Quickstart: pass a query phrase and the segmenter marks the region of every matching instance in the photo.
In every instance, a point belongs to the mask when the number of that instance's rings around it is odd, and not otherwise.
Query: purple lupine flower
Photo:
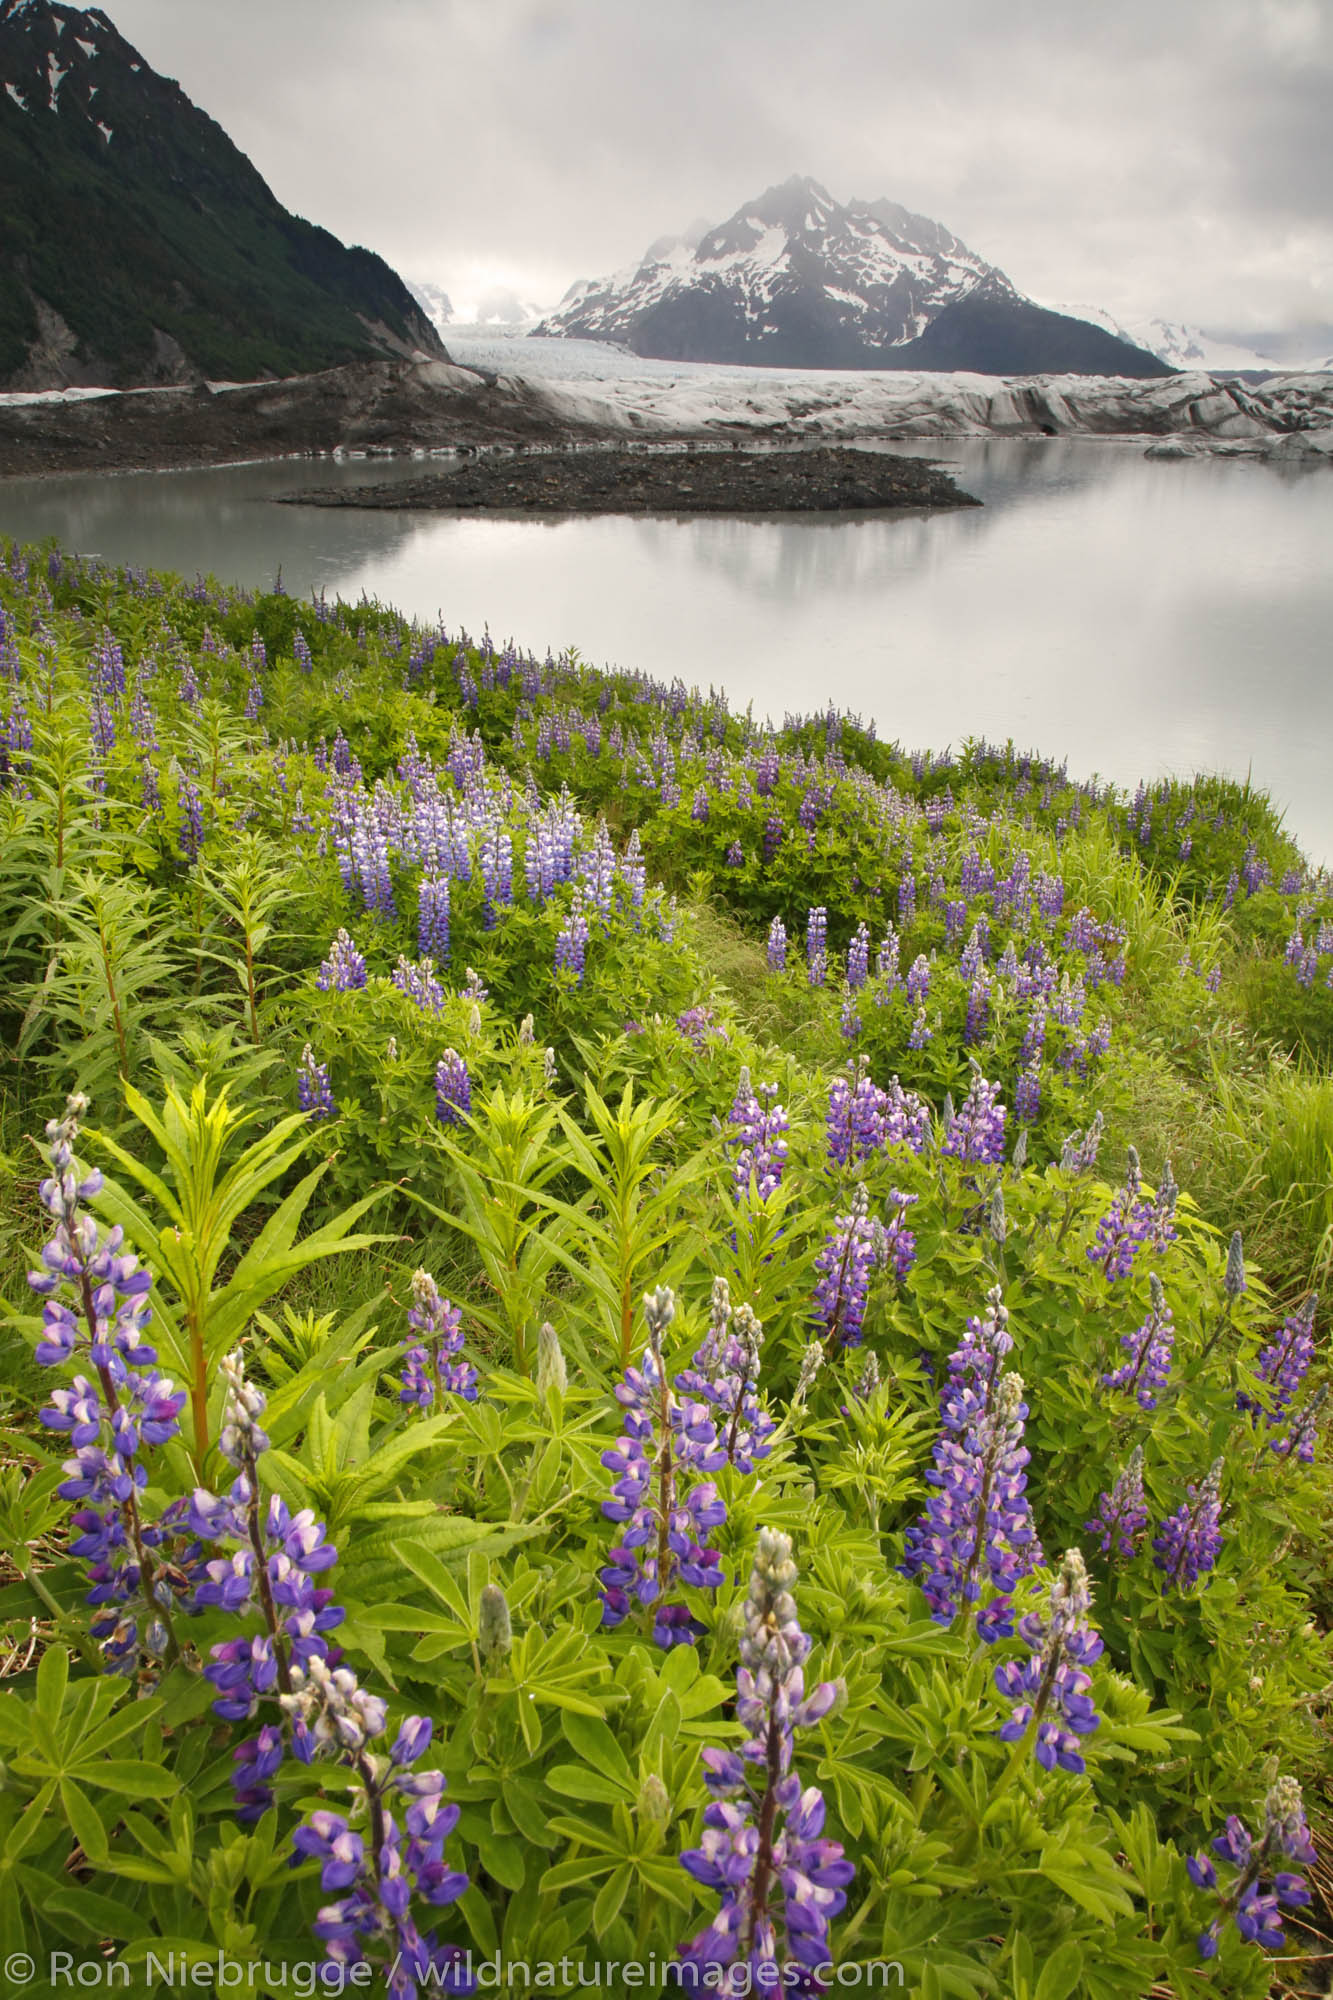
[[[450,953],[450,887],[448,876],[423,874],[418,886],[418,948],[421,958],[440,964],[447,964]]]
[[[899,980],[900,938],[890,922],[876,954],[876,977],[881,989],[878,997],[882,1004],[897,987]]]
[[[765,863],[772,863],[782,842],[785,830],[783,821],[779,815],[770,814],[765,821],[762,839],[762,855]]]
[[[435,1083],[437,1118],[441,1124],[460,1124],[471,1109],[471,1084],[466,1062],[459,1053],[451,1048],[446,1050],[436,1068]]]
[[[711,1291],[709,1331],[688,1368],[676,1375],[675,1390],[686,1393],[715,1409],[719,1445],[729,1463],[745,1474],[752,1472],[756,1462],[770,1455],[770,1439],[777,1426],[759,1402],[757,1395],[763,1326],[748,1304],[732,1308],[726,1279],[716,1278]]]
[[[998,1732],[1001,1740],[1019,1743],[1031,1742],[1038,1765],[1047,1770],[1058,1768],[1080,1775],[1086,1768],[1079,1740],[1099,1727],[1100,1720],[1088,1691],[1092,1683],[1086,1669],[1103,1651],[1103,1639],[1087,1621],[1092,1599],[1083,1558],[1077,1549],[1068,1550],[1048,1593],[1048,1616],[1032,1611],[1018,1619],[1017,1635],[1029,1649],[1029,1660],[1003,1662],[993,1670],[997,1691],[1016,1706]]]
[[[917,1050],[926,1046],[932,1040],[932,1031],[928,1025],[926,1011],[923,1005],[918,1009],[908,1036],[907,1045],[911,1050]]]
[[[811,907],[808,913],[806,940],[808,983],[813,987],[823,986],[827,972],[827,913],[824,906]]]
[[[482,925],[488,930],[493,929],[497,921],[497,909],[511,904],[513,896],[513,870],[512,837],[504,827],[490,827],[484,833],[478,846],[478,860],[485,896]]]
[[[605,918],[611,915],[616,859],[614,849],[605,820],[599,822],[591,845],[586,848],[579,861],[578,876],[588,905]]]
[[[1311,1894],[1300,1874],[1273,1866],[1282,1858],[1310,1866],[1317,1858],[1305,1818],[1300,1786],[1292,1777],[1279,1776],[1265,1799],[1263,1831],[1256,1842],[1238,1816],[1228,1816],[1224,1832],[1211,1842],[1213,1851],[1233,1872],[1233,1879],[1224,1893],[1219,1887],[1215,1862],[1204,1852],[1187,1858],[1186,1867],[1194,1886],[1217,1894],[1219,1911],[1197,1941],[1201,1958],[1210,1959],[1217,1955],[1222,1926],[1230,1916],[1243,1940],[1274,1951],[1285,1943],[1280,1905],[1297,1908],[1309,1907]]]
[[[11,786],[31,769],[28,755],[33,745],[32,727],[22,689],[16,688],[0,731],[0,786]]]
[[[1162,1523],[1153,1543],[1155,1566],[1162,1572],[1165,1586],[1188,1589],[1213,1568],[1222,1545],[1221,1522],[1221,1483],[1223,1459],[1217,1457],[1200,1487],[1189,1486],[1187,1501]]]
[[[989,1021],[991,986],[990,975],[984,966],[979,966],[973,978],[969,989],[964,1034],[964,1043],[974,1043],[982,1039]]]
[[[461,1359],[463,1349],[462,1310],[441,1296],[433,1276],[419,1268],[412,1276],[412,1304],[407,1317],[417,1336],[406,1349],[399,1401],[426,1410],[444,1393],[455,1394],[470,1402],[478,1399],[476,1369]]]
[[[149,1520],[143,1508],[148,1475],[142,1451],[174,1439],[187,1395],[156,1371],[157,1353],[143,1336],[151,1317],[151,1275],[124,1246],[121,1226],[104,1231],[85,1206],[104,1186],[99,1170],[80,1176],[73,1151],[87,1099],[77,1092],[68,1098],[63,1117],[45,1126],[50,1175],[40,1183],[39,1198],[56,1226],[42,1250],[42,1269],[29,1273],[28,1284],[42,1299],[42,1334],[34,1353],[41,1367],[85,1362],[89,1371],[54,1391],[39,1416],[44,1427],[67,1439],[73,1454],[64,1464],[60,1497],[77,1502],[69,1553],[88,1565],[91,1629],[112,1671],[130,1673],[179,1654],[171,1613],[178,1602],[179,1572],[167,1553],[170,1522]]]
[[[915,917],[917,894],[915,876],[906,873],[899,882],[897,892],[897,902],[898,922],[901,929],[907,929]]]
[[[554,969],[556,973],[567,972],[573,975],[575,982],[581,984],[584,974],[589,931],[588,921],[576,890],[575,898],[567,917],[557,936],[554,954]]]
[[[1113,1545],[1121,1556],[1129,1558],[1135,1554],[1139,1538],[1147,1522],[1148,1515],[1143,1486],[1143,1449],[1137,1446],[1109,1492],[1101,1492],[1096,1518],[1085,1523],[1087,1533],[1098,1535],[1101,1553],[1110,1555]]]
[[[615,1476],[611,1498],[602,1503],[602,1513],[625,1530],[601,1571],[602,1623],[610,1628],[623,1622],[636,1602],[653,1610],[653,1641],[663,1648],[694,1643],[704,1629],[685,1606],[669,1595],[681,1585],[712,1590],[725,1581],[717,1552],[704,1544],[706,1533],[726,1520],[726,1509],[711,1478],[698,1477],[718,1470],[727,1460],[706,1402],[673,1391],[666,1377],[660,1341],[675,1312],[674,1295],[665,1287],[643,1298],[649,1340],[638,1366],[630,1365],[614,1393],[624,1412],[624,1434],[600,1459]]]
[[[761,1528],[745,1608],[737,1681],[737,1718],[750,1735],[738,1750],[706,1749],[703,1753],[705,1780],[711,1794],[699,1847],[682,1853],[681,1864],[694,1879],[721,1893],[720,1908],[710,1924],[680,1951],[681,1965],[723,1994],[778,1989],[804,1997],[823,1992],[818,1969],[829,1961],[828,1923],[843,1909],[854,1869],[837,1843],[823,1837],[825,1802],[815,1786],[803,1790],[792,1766],[794,1733],[825,1718],[837,1704],[839,1688],[826,1682],[806,1694],[803,1669],[812,1645],[800,1626],[793,1594],[798,1575],[788,1535]]]
[[[1271,1447],[1275,1454],[1308,1464],[1312,1462],[1318,1438],[1318,1424],[1320,1415],[1329,1395],[1329,1388],[1325,1383],[1310,1397],[1300,1411],[1292,1416],[1288,1428],[1272,1441]]]
[[[113,702],[125,696],[127,683],[122,649],[109,629],[104,626],[98,646],[93,657],[94,683],[102,695]]]
[[[710,805],[709,794],[706,785],[700,783],[694,792],[691,809],[691,821],[698,823],[706,823],[709,817]]]
[[[737,1129],[737,1138],[727,1143],[738,1146],[733,1168],[733,1192],[736,1200],[749,1201],[752,1191],[755,1200],[763,1204],[780,1185],[787,1158],[789,1119],[785,1108],[777,1102],[778,1088],[776,1083],[753,1087],[748,1067],[742,1067],[728,1122]]]
[[[915,1007],[920,1006],[929,995],[931,980],[930,965],[924,954],[918,954],[906,976],[905,985],[908,1002]]]
[[[844,1167],[855,1161],[864,1161],[882,1149],[890,1136],[891,1098],[867,1076],[860,1076],[853,1085],[847,1077],[837,1075],[830,1084],[826,1121],[828,1156],[830,1167]]]
[[[265,1395],[245,1378],[239,1353],[220,1363],[227,1394],[217,1448],[238,1475],[225,1497],[198,1488],[181,1510],[183,1525],[220,1553],[197,1563],[196,1603],[259,1622],[260,1630],[215,1644],[204,1672],[216,1691],[214,1711],[225,1720],[247,1720],[271,1701],[282,1716],[282,1726],[267,1724],[234,1751],[233,1782],[239,1819],[254,1823],[269,1809],[286,1737],[296,1758],[307,1766],[324,1757],[343,1762],[362,1789],[361,1808],[379,1833],[367,1878],[365,1843],[346,1820],[319,1808],[295,1836],[296,1855],[324,1860],[324,1888],[354,1891],[341,1905],[321,1910],[314,1926],[335,1965],[361,1961],[361,1938],[386,1938],[399,1948],[390,1967],[388,1991],[407,1997],[418,1989],[402,1965],[410,1947],[417,1977],[430,1939],[422,1940],[407,1916],[411,1887],[433,1906],[453,1901],[466,1882],[444,1868],[441,1849],[456,1815],[438,1805],[443,1782],[434,1771],[410,1776],[408,1769],[428,1747],[432,1725],[425,1718],[408,1717],[392,1742],[372,1750],[373,1739],[385,1736],[386,1703],[362,1688],[346,1664],[331,1666],[326,1636],[345,1616],[320,1579],[338,1560],[323,1526],[308,1509],[293,1515],[277,1494],[263,1500],[257,1462],[270,1442],[262,1429]],[[404,1855],[392,1808],[397,1797],[411,1801],[404,1816],[412,1841]],[[448,1974],[455,1960],[447,1953],[436,1968]]]
[[[995,1284],[987,1291],[985,1314],[967,1317],[964,1336],[946,1362],[946,1379],[941,1395],[941,1423],[945,1430],[959,1435],[989,1407],[1003,1370],[1001,1364],[1014,1346],[1001,1286]]]
[[[961,1110],[945,1116],[941,1152],[965,1164],[1003,1165],[1005,1157],[1005,1137],[1006,1109],[999,1101],[1001,1085],[986,1080],[975,1060],[971,1060],[972,1080]]]
[[[984,1375],[949,1391],[929,1481],[936,1488],[919,1520],[906,1532],[902,1573],[919,1582],[935,1622],[946,1624],[978,1604],[977,1637],[985,1644],[1013,1634],[1011,1595],[1019,1580],[1042,1559],[1026,1497],[1025,1467],[1030,1456],[1022,1440],[1026,1414],[1021,1377],[1011,1370],[982,1395]],[[979,1602],[987,1582],[995,1594],[987,1604]]]
[[[293,1515],[275,1493],[264,1502],[256,1468],[270,1442],[260,1423],[267,1402],[262,1391],[246,1380],[240,1352],[224,1357],[219,1369],[228,1389],[217,1448],[238,1474],[228,1494],[221,1497],[199,1488],[179,1508],[182,1525],[220,1553],[197,1562],[194,1608],[218,1608],[235,1617],[260,1617],[263,1630],[214,1644],[203,1676],[215,1687],[214,1712],[227,1721],[251,1720],[265,1701],[289,1694],[295,1675],[328,1659],[327,1633],[343,1621],[344,1613],[317,1579],[337,1561],[337,1552],[326,1538],[324,1526],[308,1508]],[[267,1778],[277,1767],[273,1738],[267,1729],[234,1752],[233,1780],[240,1816],[250,1822],[263,1816],[274,1800]]]
[[[331,1088],[328,1067],[316,1061],[311,1046],[308,1042],[303,1049],[296,1079],[297,1098],[301,1109],[311,1117],[319,1119],[333,1117],[337,1112],[337,1105]]]
[[[1149,1239],[1150,1247],[1159,1254],[1178,1236],[1174,1221],[1180,1190],[1174,1180],[1170,1159],[1164,1162],[1162,1177],[1153,1206]]]
[[[891,1269],[897,1282],[902,1284],[916,1261],[916,1236],[906,1225],[906,1212],[920,1197],[891,1188],[886,1201],[886,1221],[878,1223],[875,1235],[875,1261],[881,1269]]]
[[[869,928],[863,921],[854,934],[848,949],[846,978],[848,987],[854,992],[865,986],[868,976],[870,944]]]
[[[767,959],[769,970],[776,973],[785,972],[787,959],[787,933],[780,917],[775,916],[770,924],[767,947]]]
[[[1314,1356],[1314,1320],[1318,1294],[1311,1292],[1293,1314],[1286,1318],[1280,1331],[1261,1351],[1254,1365],[1253,1378],[1262,1395],[1244,1390],[1237,1393],[1237,1407],[1251,1415],[1252,1421],[1257,1422],[1261,1416],[1271,1427],[1285,1423],[1293,1399],[1300,1388]]]
[[[1027,1125],[1035,1123],[1040,1114],[1042,1083],[1040,1058],[1020,1072],[1015,1086],[1014,1099],[1015,1115],[1022,1124]]]
[[[901,1086],[898,1076],[894,1073],[885,1092],[884,1122],[882,1146],[901,1145],[919,1156],[925,1148],[932,1121],[930,1107],[920,1095]]]
[[[365,958],[359,951],[345,928],[340,928],[330,948],[328,956],[321,964],[315,983],[320,991],[344,991],[363,989],[367,983],[367,971]]]
[[[401,954],[392,975],[392,983],[423,1012],[436,1015],[443,1011],[447,998],[443,985],[436,976],[434,961],[428,957],[416,962],[411,961]]]
[[[875,1262],[876,1234],[868,1214],[868,1198],[864,1183],[857,1183],[849,1214],[836,1217],[834,1230],[816,1258],[815,1267],[820,1274],[813,1301],[815,1311],[825,1328],[825,1345],[835,1342],[842,1347],[860,1345],[871,1274]]]
[[[1088,1260],[1100,1266],[1109,1284],[1127,1275],[1142,1246],[1152,1239],[1158,1221],[1155,1205],[1140,1197],[1140,1171],[1137,1151],[1132,1146],[1127,1149],[1128,1161],[1125,1183],[1117,1192],[1108,1211],[1099,1219],[1093,1243],[1087,1247]]]
[[[90,708],[90,724],[92,745],[95,756],[100,759],[105,759],[114,747],[116,739],[114,715],[111,704],[98,692],[93,698]]]
[[[1171,1371],[1174,1342],[1174,1329],[1171,1310],[1157,1274],[1150,1273],[1150,1313],[1137,1331],[1122,1336],[1120,1345],[1130,1358],[1116,1370],[1102,1375],[1102,1387],[1132,1395],[1143,1410],[1150,1411],[1156,1408],[1158,1392],[1165,1387]]]
[[[733,840],[728,847],[724,858],[726,867],[738,868],[743,866],[745,859],[744,850],[739,840]]]

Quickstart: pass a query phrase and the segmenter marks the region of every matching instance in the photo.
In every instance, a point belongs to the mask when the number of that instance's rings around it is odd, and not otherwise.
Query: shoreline
[[[983,377],[960,375],[767,376],[737,385],[732,379],[602,379],[493,373],[447,362],[375,360],[282,381],[210,386],[204,383],[63,398],[0,400],[0,478],[88,471],[174,470],[348,452],[390,455],[667,444],[799,445],[829,448],[992,439],[1072,438],[1134,442],[1157,458],[1210,455],[1333,462],[1333,377],[1287,377],[1247,392],[1200,374],[1143,383],[1088,377]]]

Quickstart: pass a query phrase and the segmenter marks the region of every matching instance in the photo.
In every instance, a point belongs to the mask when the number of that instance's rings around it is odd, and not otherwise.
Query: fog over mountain
[[[673,0],[672,7],[625,7],[614,0],[328,0],[229,0],[224,14],[208,0],[111,0],[115,25],[224,127],[287,207],[379,252],[402,274],[443,288],[459,311],[500,288],[552,307],[573,279],[614,271],[652,236],[691,217],[726,218],[748,197],[799,170],[841,194],[886,193],[914,213],[937,217],[1032,299],[1089,301],[1129,329],[1157,317],[1260,346],[1259,333],[1329,327],[1333,305],[1333,8],[1318,0],[1128,0],[1113,8],[1073,8],[1058,0],[997,9],[989,0],[828,0],[816,18],[803,0]]]
[[[578,282],[535,333],[623,343],[639,354],[655,358],[782,367],[960,369],[992,374],[1045,372],[1143,376],[1165,372],[1165,365],[1117,332],[1042,308],[940,223],[884,198],[842,204],[812,177],[794,176],[749,201],[726,222],[700,236],[659,239],[639,262],[607,280]]]

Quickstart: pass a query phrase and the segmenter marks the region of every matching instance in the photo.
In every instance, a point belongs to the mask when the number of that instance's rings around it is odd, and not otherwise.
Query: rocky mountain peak
[[[813,176],[795,175],[759,194],[692,242],[688,237],[660,237],[638,263],[607,279],[579,282],[537,332],[614,341],[656,358],[802,367],[902,367],[1142,373],[1161,372],[1162,364],[1100,328],[1050,314],[1023,298],[1006,275],[940,223],[887,198],[840,202]]]

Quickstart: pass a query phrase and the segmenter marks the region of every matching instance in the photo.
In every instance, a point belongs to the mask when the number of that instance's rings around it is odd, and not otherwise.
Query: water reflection
[[[1125,783],[1163,770],[1248,769],[1288,807],[1290,825],[1317,858],[1333,859],[1333,791],[1327,769],[1333,710],[1327,635],[1333,622],[1333,479],[1325,469],[1299,473],[1241,461],[1146,462],[1137,443],[1060,441],[922,441],[912,453],[946,463],[984,508],[909,516],[527,518],[343,511],[269,505],[272,494],[315,483],[419,476],[412,461],[275,464],[203,472],[0,482],[0,531],[47,536],[106,557],[268,584],[280,567],[290,590],[377,596],[411,614],[544,650],[575,644],[585,657],[725,686],[737,702],[777,716],[834,702],[875,717],[883,734],[938,747],[972,733],[1013,738]]]

